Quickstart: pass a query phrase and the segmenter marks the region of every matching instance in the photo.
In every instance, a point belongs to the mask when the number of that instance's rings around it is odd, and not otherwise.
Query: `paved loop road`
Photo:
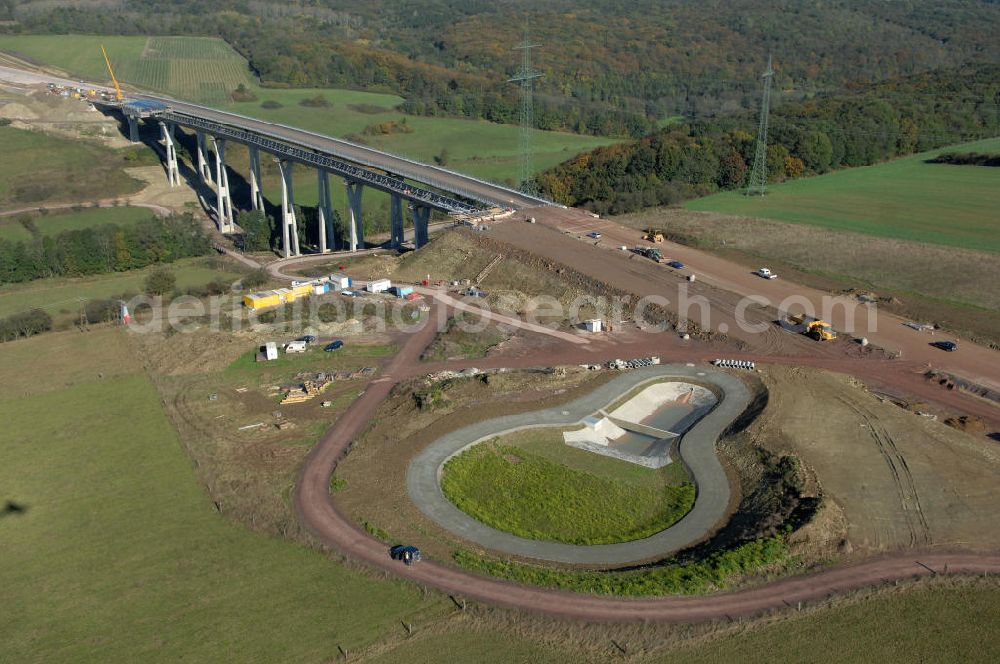
[[[749,406],[751,395],[741,380],[729,374],[704,368],[681,365],[657,365],[626,372],[572,402],[547,409],[485,420],[446,434],[420,452],[411,464],[407,474],[407,489],[411,499],[424,514],[460,537],[475,542],[488,549],[526,557],[568,563],[599,565],[617,565],[659,558],[696,543],[715,530],[725,516],[731,493],[728,478],[716,454],[715,444],[719,436]],[[523,538],[492,528],[463,512],[445,497],[439,482],[439,471],[449,458],[470,446],[498,435],[527,428],[571,426],[611,404],[637,387],[666,378],[715,385],[720,395],[718,404],[682,436],[679,449],[681,458],[692,474],[697,490],[697,498],[691,510],[675,524],[646,538],[626,542],[587,546]]]
[[[627,599],[565,592],[515,584],[428,561],[409,567],[389,558],[386,545],[368,536],[332,505],[329,492],[329,479],[338,461],[374,415],[376,410],[399,379],[428,371],[417,364],[420,354],[434,338],[435,326],[429,325],[408,338],[401,351],[386,364],[382,373],[326,432],[303,464],[293,500],[301,522],[318,541],[346,555],[412,581],[457,596],[501,606],[539,612],[558,617],[595,621],[636,622],[695,622],[758,614],[825,598],[830,595],[897,579],[943,572],[969,574],[1000,573],[1000,554],[910,550],[867,560],[863,562],[806,575],[790,577],[743,590],[702,596],[675,596],[641,599]],[[440,304],[432,303],[431,320],[438,320]]]

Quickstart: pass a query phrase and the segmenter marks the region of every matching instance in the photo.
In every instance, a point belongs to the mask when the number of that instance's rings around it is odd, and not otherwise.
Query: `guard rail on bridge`
[[[204,131],[216,137],[230,139],[259,148],[278,157],[289,159],[318,168],[380,190],[422,203],[427,206],[448,212],[471,214],[479,210],[478,206],[439,194],[407,183],[399,178],[360,167],[310,149],[301,148],[267,136],[258,132],[208,120],[191,114],[168,109],[151,114],[158,119]]]

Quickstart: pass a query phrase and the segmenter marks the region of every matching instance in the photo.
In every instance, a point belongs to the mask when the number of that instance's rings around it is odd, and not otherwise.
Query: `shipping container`
[[[386,279],[382,279],[378,280],[374,280],[368,284],[367,290],[372,293],[381,293],[389,290],[392,286],[390,280]]]
[[[353,285],[352,279],[344,273],[334,273],[329,276],[329,282],[331,283],[333,290],[340,291],[349,288]]]
[[[267,342],[265,345],[265,354],[266,360],[273,360],[277,359],[278,355],[276,344],[275,342]]]

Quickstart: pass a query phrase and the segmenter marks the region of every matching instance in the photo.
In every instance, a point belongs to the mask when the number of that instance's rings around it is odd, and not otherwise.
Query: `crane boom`
[[[105,60],[108,71],[110,75],[116,91],[116,101],[120,102],[124,101],[124,96],[117,80],[114,74],[108,56],[102,44],[101,49]]]

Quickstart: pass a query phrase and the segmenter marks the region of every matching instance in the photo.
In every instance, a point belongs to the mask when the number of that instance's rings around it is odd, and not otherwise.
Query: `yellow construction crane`
[[[110,75],[116,91],[116,95],[115,97],[116,101],[120,102],[124,101],[124,96],[117,80],[114,74],[108,56],[102,44],[101,49],[105,60],[108,71]]]

